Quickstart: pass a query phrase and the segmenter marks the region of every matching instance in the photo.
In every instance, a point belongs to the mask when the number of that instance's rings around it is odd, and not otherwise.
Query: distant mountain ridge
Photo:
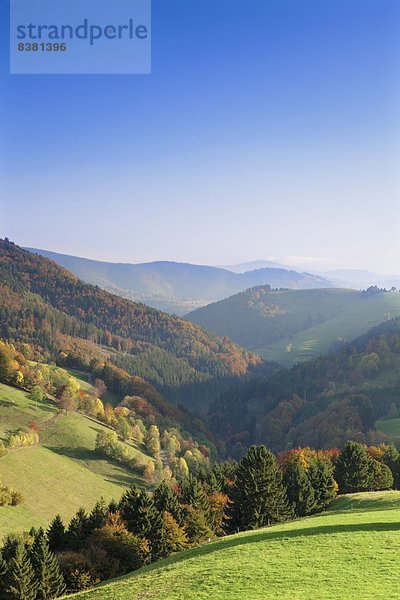
[[[29,251],[51,259],[70,271],[83,280],[123,297],[142,302],[161,310],[182,315],[207,304],[227,297],[253,286],[269,284],[272,288],[311,289],[329,287],[331,282],[321,276],[298,272],[281,268],[263,268],[241,273],[235,273],[223,268],[166,261],[133,264],[127,263],[110,263],[61,254],[41,249],[25,248]]]
[[[289,270],[293,270],[295,267],[274,261],[266,260],[255,260],[253,261],[231,265],[222,266],[220,267],[236,273],[243,273],[254,270],[266,268],[273,268]]]
[[[389,289],[393,287],[400,287],[400,275],[384,275],[364,270],[350,269],[342,269],[340,270],[334,270],[322,273],[320,275],[328,278],[335,283],[335,285],[351,287],[358,289],[363,289],[373,285],[377,285]]]

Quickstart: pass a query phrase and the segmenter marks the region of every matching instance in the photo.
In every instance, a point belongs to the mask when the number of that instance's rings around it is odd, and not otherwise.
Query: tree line
[[[339,493],[400,488],[400,455],[396,447],[383,444],[371,448],[350,440],[342,450],[315,450],[300,447],[277,456],[265,446],[251,446],[239,462],[226,462],[214,465],[207,474],[189,475],[173,482],[162,481],[152,493],[133,486],[126,490],[119,502],[106,503],[101,499],[89,514],[81,508],[66,526],[57,514],[46,531],[33,529],[27,534],[7,536],[1,550],[0,567],[0,597],[6,600],[47,600],[63,594],[86,589],[106,579],[121,575],[186,549],[227,534],[271,525],[325,510]]]

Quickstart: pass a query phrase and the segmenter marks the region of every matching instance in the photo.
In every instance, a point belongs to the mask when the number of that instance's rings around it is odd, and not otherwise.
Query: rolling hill
[[[400,592],[398,573],[400,566],[398,547],[400,543],[400,492],[374,492],[339,497],[325,514],[298,520],[294,522],[230,536],[182,553],[86,592],[72,596],[82,600],[130,600],[149,599],[182,600],[186,598],[207,599],[212,597],[220,600],[246,598],[263,600],[267,597],[280,599],[307,600],[314,598],[321,600],[377,600],[398,599]]]
[[[91,509],[97,500],[102,496],[108,501],[119,498],[126,487],[134,483],[144,485],[141,476],[121,464],[98,455],[95,451],[95,443],[97,432],[107,429],[104,425],[76,412],[62,414],[50,399],[35,404],[26,392],[0,383],[0,440],[4,442],[9,433],[27,425],[33,420],[40,425],[40,446],[13,449],[0,459],[0,479],[4,485],[10,486],[22,493],[24,501],[18,507],[5,506],[0,509],[0,539],[6,534],[26,531],[33,527],[47,527],[51,519],[58,513],[66,520],[71,518],[80,507]],[[142,455],[142,451],[131,445],[130,452]]]
[[[239,347],[228,339],[219,337],[189,322],[109,293],[97,287],[83,282],[74,275],[50,260],[22,249],[7,240],[0,240],[0,336],[8,340],[31,343],[50,354],[52,360],[59,360],[61,355],[69,357],[70,362],[84,363],[85,369],[89,370],[90,360],[100,356],[136,377],[140,377],[154,385],[171,399],[189,404],[196,394],[195,386],[200,382],[213,382],[214,395],[218,390],[218,382],[247,373],[261,363],[261,359]],[[193,393],[190,397],[190,385]]]
[[[400,294],[392,292],[368,294],[353,290],[337,289],[271,291],[268,286],[259,286],[199,309],[188,314],[187,319],[215,333],[228,336],[232,340],[271,361],[275,361],[285,366],[290,366],[301,360],[306,360],[327,352],[336,344],[344,344],[359,336],[381,322],[400,315]]]
[[[390,429],[382,429],[380,421],[400,416],[400,317],[379,325],[345,346],[315,359],[297,364],[290,369],[283,369],[265,378],[239,381],[231,386],[210,408],[208,423],[216,435],[223,438],[231,455],[238,456],[252,443],[264,443],[278,452],[298,446],[325,447],[341,447],[348,438],[364,443],[397,439]]]
[[[235,273],[227,269],[167,261],[135,264],[123,264],[103,262],[65,255],[45,250],[27,248],[32,252],[37,253],[53,260],[76,275],[85,282],[93,284],[120,296],[145,303],[155,308],[182,315],[196,308],[244,290],[250,286],[268,284],[272,287],[281,287],[298,289],[326,287],[330,285],[327,279],[307,273],[299,273],[293,270],[281,268],[257,268],[244,273]]]

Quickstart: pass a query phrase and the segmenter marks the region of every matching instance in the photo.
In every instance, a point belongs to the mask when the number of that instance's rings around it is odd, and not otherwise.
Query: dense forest
[[[347,438],[363,442],[373,442],[380,437],[375,430],[375,421],[380,418],[400,416],[400,319],[394,319],[378,326],[343,348],[311,361],[300,363],[289,370],[281,370],[267,378],[256,378],[233,385],[210,409],[209,422],[211,429],[225,440],[230,454],[239,456],[250,443],[268,443],[275,451],[305,445],[325,448],[333,446],[341,447]]]
[[[96,287],[85,283],[52,261],[25,251],[7,240],[0,240],[0,336],[9,340],[32,343],[49,358],[56,359],[61,352],[87,362],[101,354],[131,374],[139,376],[153,384],[172,401],[183,401],[180,389],[185,386],[185,403],[202,399],[196,397],[196,383],[212,381],[213,385],[207,393],[215,398],[219,388],[219,382],[248,373],[262,366],[262,361],[256,356],[244,350],[226,338],[221,338],[191,323],[140,304],[115,296]]]

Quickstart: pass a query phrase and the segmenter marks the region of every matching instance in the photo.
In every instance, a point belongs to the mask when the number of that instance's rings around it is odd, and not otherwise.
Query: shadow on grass
[[[169,557],[163,560],[155,562],[129,574],[103,582],[94,589],[100,589],[114,582],[125,580],[151,572],[158,569],[162,569],[167,566],[182,562],[198,556],[205,556],[210,555],[221,550],[225,550],[263,541],[287,540],[296,538],[343,533],[400,531],[400,522],[398,523],[368,523],[364,524],[332,525],[309,527],[301,529],[278,531],[274,532],[274,528],[267,529],[262,534],[259,530],[242,537],[230,536],[221,539],[216,543],[200,546]]]
[[[93,450],[86,448],[78,447],[74,448],[60,447],[52,447],[54,446],[48,448],[56,454],[70,458],[74,460],[85,462],[90,470],[94,473],[96,473],[106,481],[110,483],[126,486],[127,487],[137,480],[134,473],[131,475],[123,470],[120,464],[111,460],[107,460],[103,455],[97,453]],[[95,469],[90,468],[90,463],[99,461],[99,460],[110,463],[114,466],[115,470],[112,474],[108,473],[105,475]]]
[[[52,446],[49,448],[53,452],[60,455],[69,457],[70,458],[87,462],[98,460],[100,457],[94,451],[87,448],[81,447],[68,447],[62,446],[58,447]]]
[[[215,552],[259,542],[266,541],[270,542],[324,535],[347,533],[376,532],[400,531],[400,521],[397,523],[390,522],[380,523],[323,525],[314,527],[309,527],[300,529],[279,531],[274,532],[274,528],[267,529],[262,534],[259,530],[242,537],[237,537],[229,536],[209,545],[204,545],[171,557],[159,562],[154,563],[140,570],[140,572],[146,572],[198,556],[206,556]]]
[[[11,407],[17,407],[18,405],[16,402],[7,400],[1,400],[0,403],[0,407],[8,408]]]

